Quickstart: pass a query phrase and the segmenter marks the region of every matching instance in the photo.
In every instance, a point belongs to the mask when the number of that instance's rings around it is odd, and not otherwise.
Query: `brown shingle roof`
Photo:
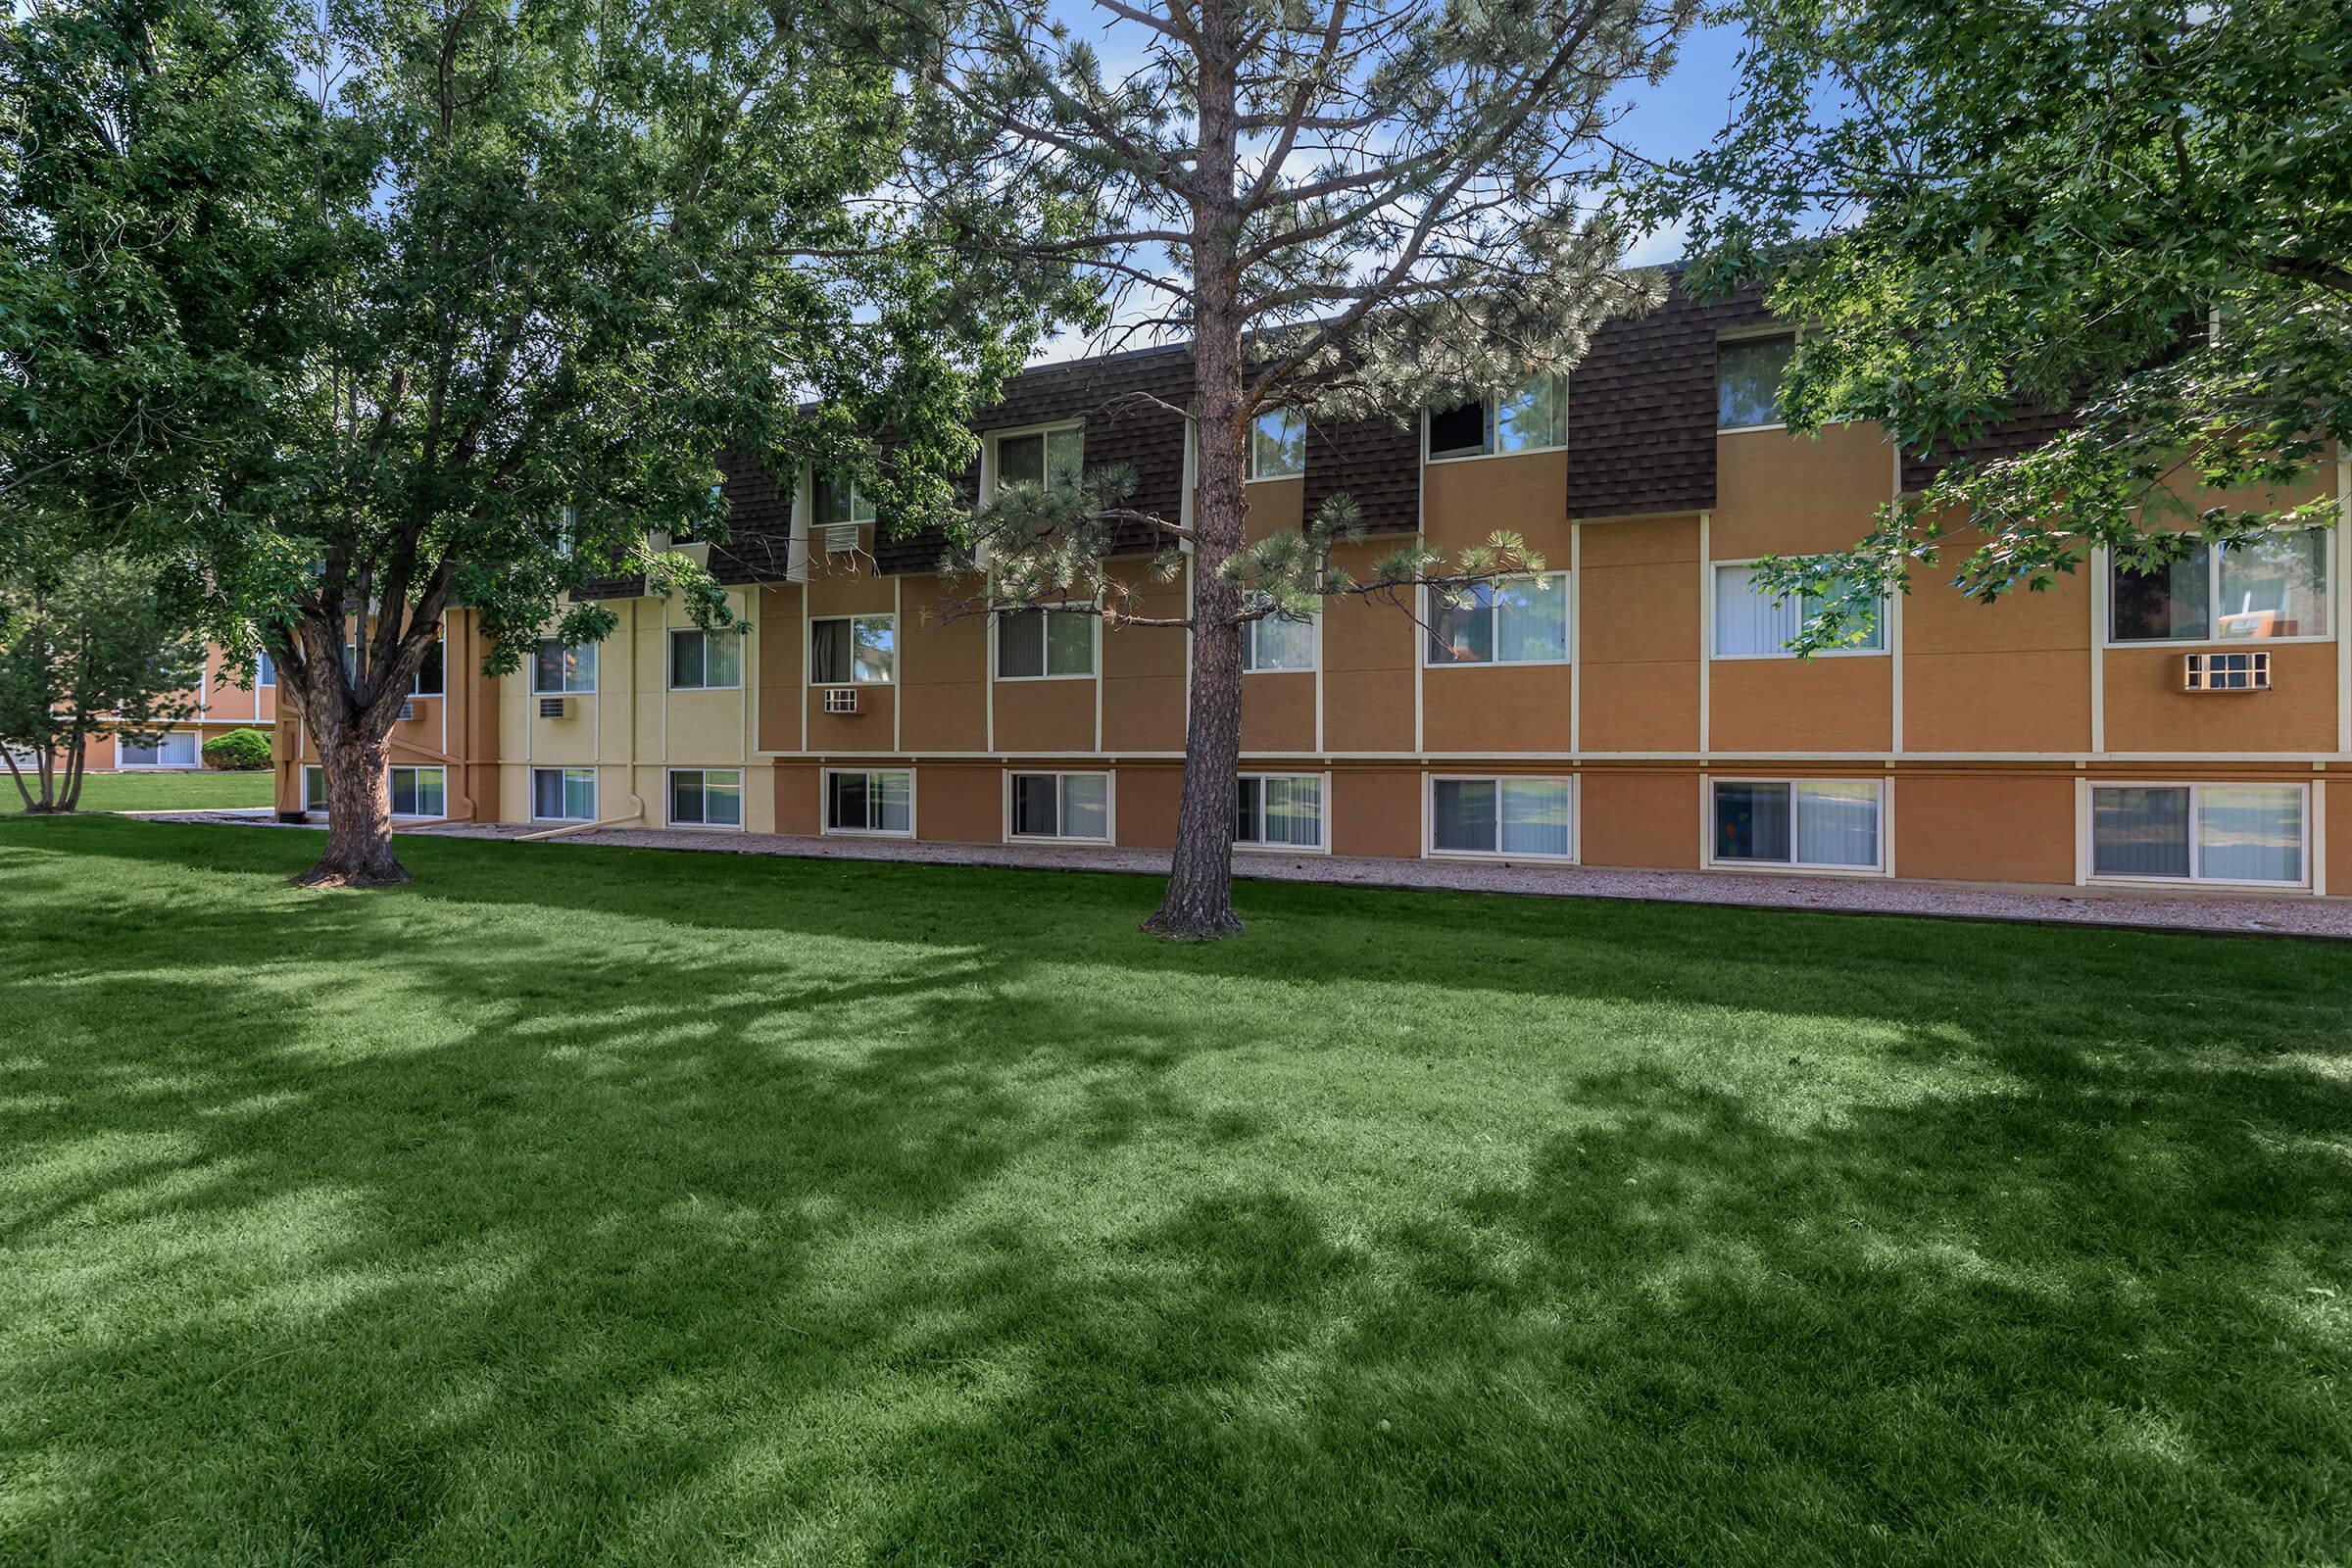
[[[1421,436],[1417,420],[1402,420],[1383,415],[1353,419],[1310,420],[1305,447],[1302,516],[1311,520],[1330,497],[1346,493],[1358,507],[1367,533],[1410,533],[1420,527]]]
[[[2036,447],[2067,428],[2068,416],[2033,405],[1972,438],[1963,441],[1938,443],[1929,454],[1903,453],[1900,483],[1905,492],[1923,491],[1947,465],[1962,457],[1978,462],[2011,456]]]
[[[1719,301],[1700,301],[1684,292],[1677,279],[1657,311],[1610,321],[1595,332],[1588,357],[1570,376],[1570,451],[1567,509],[1572,517],[1592,517],[1693,512],[1713,507],[1716,499],[1716,350],[1719,333],[1772,322],[1753,289]]]

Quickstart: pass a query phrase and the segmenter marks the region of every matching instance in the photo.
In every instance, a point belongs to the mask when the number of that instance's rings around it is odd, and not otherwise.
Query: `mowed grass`
[[[2352,1553],[2352,951],[2332,946],[1251,884],[1246,941],[1182,949],[1136,935],[1151,881],[403,838],[417,883],[390,894],[306,894],[281,885],[316,853],[314,834],[79,819],[0,822],[0,1561],[471,1564],[1531,1562],[1983,1564],[2323,1563]]]
[[[90,812],[265,808],[273,804],[273,772],[265,769],[252,771],[136,772],[96,773],[85,775],[77,809]],[[13,785],[0,777],[0,811],[21,811],[24,803]]]

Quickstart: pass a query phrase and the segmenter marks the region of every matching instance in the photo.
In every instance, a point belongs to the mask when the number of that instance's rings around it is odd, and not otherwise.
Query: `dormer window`
[[[1077,483],[1083,460],[1083,429],[1078,425],[1002,435],[995,437],[995,483],[999,487],[1014,484],[1056,486]]]
[[[1718,349],[1718,429],[1723,430],[1773,428],[1785,423],[1780,402],[1780,385],[1796,347],[1794,333],[1784,333],[1722,342]]]
[[[1513,390],[1428,414],[1426,453],[1429,462],[1563,449],[1567,442],[1567,403],[1565,378],[1546,371],[1528,376]]]
[[[1303,475],[1305,464],[1304,444],[1306,425],[1303,411],[1287,407],[1265,411],[1255,417],[1250,434],[1247,479],[1252,481],[1298,477]]]
[[[874,505],[852,475],[828,475],[820,472],[812,475],[812,511],[815,524],[820,527],[842,524],[864,524],[875,520]]]

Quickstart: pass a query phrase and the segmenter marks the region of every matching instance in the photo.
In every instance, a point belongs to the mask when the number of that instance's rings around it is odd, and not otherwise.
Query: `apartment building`
[[[275,675],[266,655],[253,686],[241,686],[229,675],[223,651],[210,647],[196,689],[186,694],[199,705],[194,715],[168,726],[152,746],[125,744],[113,735],[100,735],[88,741],[85,767],[92,772],[195,769],[202,765],[202,746],[228,731],[250,728],[271,733],[276,723]]]
[[[1906,457],[1866,425],[1798,438],[1778,425],[1771,397],[1792,337],[1755,306],[1673,298],[1661,311],[1606,326],[1576,375],[1402,423],[1265,416],[1251,444],[1251,535],[1297,526],[1333,493],[1354,497],[1369,529],[1354,569],[1415,537],[1445,553],[1511,528],[1546,559],[1544,576],[1495,585],[1467,611],[1335,598],[1311,623],[1261,622],[1248,630],[1240,834],[1245,853],[1436,858],[2056,884],[2171,884],[2352,892],[2352,784],[2328,785],[2352,762],[2352,667],[2342,529],[2298,534],[2145,578],[2099,561],[2046,592],[1971,604],[1930,574],[1886,604],[1869,645],[1798,661],[1784,649],[1804,612],[1754,590],[1751,562],[1852,544],[1882,502],[1926,485],[1939,460]],[[897,538],[850,484],[727,460],[732,538],[705,551],[748,630],[707,635],[636,581],[600,585],[621,625],[597,648],[541,647],[518,674],[483,680],[463,611],[450,617],[451,653],[397,739],[393,802],[402,814],[562,825],[618,819],[684,830],[1165,847],[1175,834],[1188,654],[1184,633],[1057,613],[958,615],[939,538]],[[1111,463],[1134,469],[1138,508],[1188,512],[1190,364],[1183,351],[1153,350],[1027,371],[981,422],[976,488]],[[1188,584],[1156,582],[1141,530],[1115,564],[1146,614],[1181,612]],[[322,800],[297,732],[281,750],[280,808]],[[2336,461],[2311,490],[2345,505],[2347,465]],[[1993,452],[2045,433],[2024,421],[1980,445]]]

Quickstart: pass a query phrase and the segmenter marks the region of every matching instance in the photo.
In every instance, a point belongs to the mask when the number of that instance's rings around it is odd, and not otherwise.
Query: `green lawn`
[[[130,811],[266,807],[273,802],[273,772],[266,770],[231,772],[122,772],[85,775],[79,807],[82,811]],[[17,811],[23,804],[13,785],[0,775],[0,810]]]
[[[2301,944],[1250,884],[1248,940],[1200,950],[1137,936],[1155,890],[1141,880],[404,838],[416,885],[389,894],[293,892],[316,835],[81,818],[0,821],[0,1560],[14,1562],[539,1564],[1468,1562],[1991,1564],[2338,1563],[2352,1544],[2352,949]]]

